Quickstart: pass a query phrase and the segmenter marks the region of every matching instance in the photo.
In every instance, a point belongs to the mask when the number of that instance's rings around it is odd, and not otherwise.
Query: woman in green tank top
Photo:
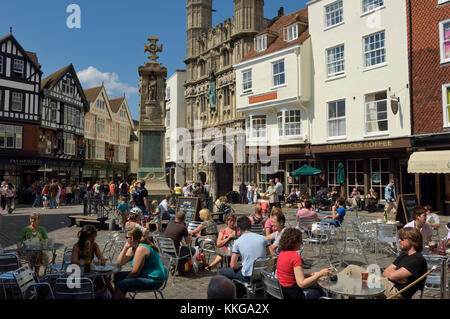
[[[164,268],[160,258],[158,248],[149,240],[144,238],[141,230],[137,228],[133,228],[127,232],[126,238],[127,242],[119,255],[116,263],[120,266],[122,266],[129,262],[132,268],[132,272],[119,272],[114,276],[115,288],[114,299],[123,299],[128,292],[151,290],[157,289],[162,286],[168,274]]]

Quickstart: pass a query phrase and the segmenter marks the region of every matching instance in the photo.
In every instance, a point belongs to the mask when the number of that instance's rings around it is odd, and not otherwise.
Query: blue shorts
[[[128,271],[124,271],[118,273],[114,275],[114,280],[116,287],[120,289],[123,293],[139,291],[155,290],[159,288],[163,285],[164,281],[141,277],[125,279],[130,272]]]

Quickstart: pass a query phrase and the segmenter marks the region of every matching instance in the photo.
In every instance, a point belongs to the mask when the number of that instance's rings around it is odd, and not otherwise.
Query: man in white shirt
[[[434,213],[432,213],[432,207],[429,205],[425,205],[424,208],[426,212],[427,216],[426,217],[426,222],[434,229],[438,229],[440,225],[440,220],[438,215]]]
[[[253,188],[253,183],[250,183],[250,181],[247,187],[247,194],[248,204],[252,204],[253,202],[253,192],[254,186]]]
[[[281,208],[281,203],[283,200],[283,185],[280,181],[279,178],[276,178],[275,181],[276,185],[276,189],[278,198],[278,207]]]
[[[163,216],[163,219],[173,219],[175,216],[175,212],[173,209],[174,207],[169,204],[171,196],[170,195],[166,195],[165,199],[159,204],[159,207],[161,211],[161,216]]]
[[[408,227],[417,229],[421,232],[423,240],[423,246],[426,246],[428,242],[430,242],[432,238],[432,230],[431,226],[427,223],[426,222],[426,212],[423,208],[419,207],[417,207],[413,210],[412,215],[413,221],[405,225],[404,228],[408,228]]]

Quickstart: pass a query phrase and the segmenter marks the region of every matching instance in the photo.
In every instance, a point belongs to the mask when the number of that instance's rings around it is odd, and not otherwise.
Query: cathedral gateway
[[[257,181],[256,165],[247,162],[245,152],[245,145],[239,148],[238,140],[245,141],[245,133],[227,135],[227,131],[242,132],[245,128],[245,116],[241,113],[236,112],[236,87],[236,82],[233,64],[239,63],[253,47],[255,36],[266,28],[270,21],[264,18],[264,0],[234,0],[234,13],[232,19],[228,19],[212,28],[212,0],[187,0],[187,44],[185,97],[186,101],[186,124],[192,138],[189,142],[193,149],[191,162],[186,165],[186,181],[207,181],[211,187],[211,196],[215,198],[222,196],[233,190],[237,190],[241,182]],[[222,143],[215,148],[207,147],[214,138],[213,130],[222,134]],[[216,158],[214,162],[204,159],[212,156]],[[239,156],[245,160],[238,161]]]

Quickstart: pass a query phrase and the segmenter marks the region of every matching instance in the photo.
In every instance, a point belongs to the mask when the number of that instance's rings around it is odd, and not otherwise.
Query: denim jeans
[[[56,197],[54,197],[50,196],[50,208],[56,208],[57,206],[56,201]]]
[[[248,203],[251,204],[253,203],[253,199],[252,196],[253,198],[253,193],[251,192],[247,192],[247,195]]]
[[[155,279],[141,277],[125,279],[130,272],[124,271],[118,273],[114,275],[114,282],[116,283],[116,287],[120,289],[124,293],[130,292],[141,291],[155,290],[161,287],[164,281],[158,280],[153,280]]]
[[[38,194],[36,194],[35,197],[35,199],[32,206],[33,208],[37,206],[37,204],[42,202],[42,199],[40,195]]]

